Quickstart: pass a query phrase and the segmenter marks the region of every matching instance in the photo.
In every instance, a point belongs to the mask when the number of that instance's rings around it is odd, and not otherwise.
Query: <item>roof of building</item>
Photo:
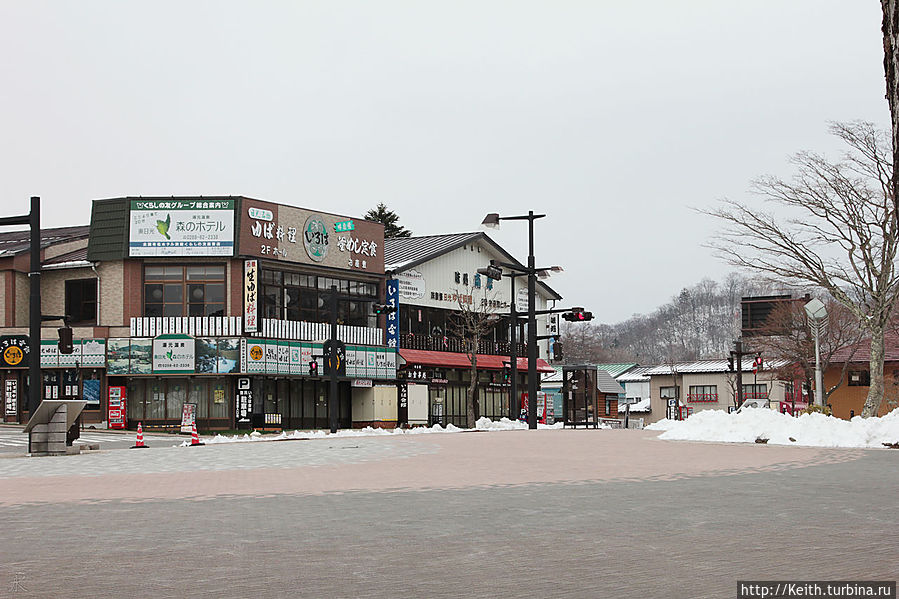
[[[847,361],[851,363],[865,363],[870,362],[870,337],[860,342],[835,351],[830,359],[830,364],[841,364]],[[884,340],[884,359],[888,362],[899,361],[899,334],[892,332],[886,332]]]
[[[598,391],[609,394],[624,394],[625,392],[624,388],[619,385],[606,370],[598,369],[596,378]]]
[[[597,369],[601,369],[609,373],[614,379],[638,366],[637,363],[606,363],[604,364],[596,364]]]
[[[646,413],[651,412],[651,398],[643,398],[636,403],[630,405],[630,413]],[[627,409],[625,405],[619,405],[618,410],[619,414],[622,414]]]
[[[86,245],[85,247],[59,255],[44,261],[42,265],[43,268],[56,269],[80,267],[84,267],[93,264],[87,258],[88,249]]]
[[[40,245],[42,249],[55,244],[67,242],[88,237],[90,230],[89,225],[74,226],[42,229]],[[0,257],[6,257],[30,251],[30,229],[11,231],[12,232],[0,232]]]
[[[616,377],[616,379],[619,383],[638,382],[649,382],[650,378],[646,373],[654,368],[654,366],[638,366]]]
[[[618,394],[623,394],[626,392],[606,370],[597,369],[597,389],[603,393]],[[563,366],[552,366],[554,372],[546,374],[541,380],[541,384],[555,387],[562,384],[563,370]]]
[[[484,232],[471,232],[439,235],[399,238],[386,238],[384,246],[385,269],[388,273],[406,270],[439,257],[465,245],[481,240],[496,250],[507,261],[523,268],[523,265]],[[561,295],[541,281],[537,281],[538,285],[544,289],[548,295],[555,299],[561,299]]]
[[[722,360],[702,360],[691,362],[685,362],[675,363],[673,366],[677,374],[708,373],[724,373],[730,371],[728,360],[724,359]],[[649,376],[672,375],[672,364],[665,364],[653,367],[646,371],[644,375]],[[763,366],[764,370],[779,368],[788,364],[787,360],[765,360]],[[742,371],[751,373],[755,356],[752,356],[744,356],[742,362]]]

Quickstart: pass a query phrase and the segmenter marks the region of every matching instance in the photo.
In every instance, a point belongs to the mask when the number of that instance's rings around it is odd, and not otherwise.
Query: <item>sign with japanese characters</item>
[[[7,416],[16,416],[18,412],[18,381],[14,379],[6,379],[5,384],[5,412]]]
[[[161,256],[232,256],[234,249],[234,199],[177,199],[131,200],[130,207],[129,257]]]
[[[153,339],[152,362],[153,372],[169,374],[176,373],[195,373],[195,343],[193,338],[187,335],[180,335],[176,334],[159,336]]]
[[[236,418],[237,422],[247,422],[251,413],[253,400],[251,386],[251,380],[247,377],[240,377],[237,381],[237,390],[235,406],[236,410]]]
[[[399,348],[399,311],[400,281],[394,279],[386,280],[386,301],[387,305],[395,309],[386,313],[385,324],[385,337],[387,348]]]
[[[399,293],[402,298],[409,299],[419,299],[425,297],[426,287],[425,280],[422,273],[417,270],[411,269],[402,272],[396,273],[395,277],[399,285]]]
[[[243,255],[298,263],[313,264],[340,269],[380,274],[384,272],[384,259],[383,255],[384,235],[383,225],[365,220],[354,221],[341,216],[250,199],[242,199],[239,211],[239,253]]]
[[[258,328],[258,294],[259,290],[258,267],[258,260],[245,260],[244,277],[244,330],[247,332],[257,332]]]
[[[27,367],[29,364],[30,349],[28,336],[24,335],[5,335],[0,337],[0,366],[5,367]]]

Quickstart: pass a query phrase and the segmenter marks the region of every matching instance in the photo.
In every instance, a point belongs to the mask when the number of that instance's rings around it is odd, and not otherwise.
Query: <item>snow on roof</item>
[[[630,412],[632,413],[639,412],[643,413],[647,413],[651,412],[651,398],[644,398],[638,402],[630,405]],[[620,405],[619,404],[618,409],[619,415],[626,410],[626,406]]]

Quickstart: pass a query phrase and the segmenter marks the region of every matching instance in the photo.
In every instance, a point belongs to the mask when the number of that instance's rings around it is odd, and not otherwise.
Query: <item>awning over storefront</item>
[[[446,368],[470,368],[470,361],[468,355],[463,353],[407,349],[400,348],[399,353],[407,363]],[[483,370],[502,370],[504,362],[508,364],[510,360],[509,356],[505,356],[478,354],[477,359],[477,368]],[[537,359],[537,371],[543,373],[554,372],[553,368],[543,359]],[[528,366],[526,358],[518,358],[518,371],[526,371]]]

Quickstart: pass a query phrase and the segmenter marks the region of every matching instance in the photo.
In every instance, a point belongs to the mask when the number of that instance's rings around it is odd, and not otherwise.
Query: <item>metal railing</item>
[[[400,347],[407,349],[464,353],[468,351],[466,341],[458,337],[417,335],[410,333],[400,334]],[[477,353],[487,355],[511,355],[511,343],[481,340],[478,345]],[[526,356],[526,344],[517,343],[517,356],[522,357]]]
[[[718,393],[687,393],[687,402],[701,402],[718,403]]]

